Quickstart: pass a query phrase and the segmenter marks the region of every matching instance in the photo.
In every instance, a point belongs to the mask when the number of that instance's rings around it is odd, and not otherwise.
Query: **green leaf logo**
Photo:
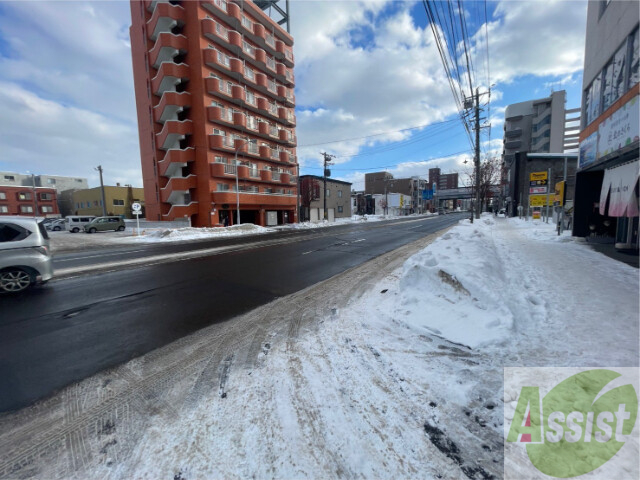
[[[611,370],[599,369],[582,372],[572,376],[557,385],[542,400],[543,420],[543,443],[526,445],[527,453],[533,465],[542,472],[550,476],[561,478],[568,478],[582,475],[597,469],[613,457],[624,445],[626,438],[632,431],[637,418],[638,400],[636,392],[632,385],[623,385],[599,395],[607,385],[621,375]]]

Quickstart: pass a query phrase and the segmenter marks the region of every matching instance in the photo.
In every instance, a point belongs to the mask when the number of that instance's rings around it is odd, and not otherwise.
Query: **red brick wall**
[[[54,217],[59,216],[59,211],[57,203],[57,194],[56,190],[52,188],[38,187],[34,188],[27,186],[0,186],[0,215],[15,215],[32,217],[34,215],[42,217]],[[34,199],[34,191],[35,189],[36,199]]]

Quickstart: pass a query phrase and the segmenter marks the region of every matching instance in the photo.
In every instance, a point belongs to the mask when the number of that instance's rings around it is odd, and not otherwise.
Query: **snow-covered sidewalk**
[[[234,321],[232,329],[249,332],[247,338],[231,345],[220,324],[66,390],[52,405],[66,405],[77,397],[72,415],[65,414],[61,432],[84,440],[68,458],[40,456],[42,463],[31,470],[50,478],[289,478],[501,478],[503,474],[503,367],[519,366],[639,366],[638,271],[593,251],[569,236],[557,237],[551,225],[485,216],[471,225],[466,219],[395,269],[393,252],[309,289],[274,302]],[[34,414],[26,411],[21,421],[28,425]]]

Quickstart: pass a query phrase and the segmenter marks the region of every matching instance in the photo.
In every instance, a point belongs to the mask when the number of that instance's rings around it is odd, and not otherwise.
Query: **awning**
[[[625,216],[630,217],[638,216],[639,212],[637,190],[636,188],[640,174],[640,162],[636,160],[605,171],[601,192],[599,208],[600,215],[607,215],[611,217],[621,217]],[[607,196],[610,195],[608,213],[605,211]]]

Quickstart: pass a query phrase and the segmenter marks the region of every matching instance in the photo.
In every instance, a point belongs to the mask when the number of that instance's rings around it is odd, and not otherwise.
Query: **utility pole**
[[[476,218],[479,219],[481,214],[480,193],[480,119],[479,92],[479,87],[476,88],[475,103],[475,131],[476,135],[475,148],[475,154],[476,186]]]
[[[323,185],[324,191],[323,189],[324,211],[324,220],[328,220],[327,209],[327,188],[326,184],[327,180],[327,176],[330,176],[330,173],[326,166],[331,165],[330,160],[336,156],[334,155],[330,155],[325,152],[321,152],[324,158],[323,179]]]
[[[100,164],[99,166],[94,169],[99,172],[100,178],[101,193],[102,205],[102,215],[105,216],[107,215],[106,208],[105,192],[104,188],[103,179],[103,170]]]
[[[34,204],[34,210],[33,214],[34,218],[37,216],[38,212],[37,195],[35,179],[35,175],[33,173],[31,174],[32,178],[32,185]]]

